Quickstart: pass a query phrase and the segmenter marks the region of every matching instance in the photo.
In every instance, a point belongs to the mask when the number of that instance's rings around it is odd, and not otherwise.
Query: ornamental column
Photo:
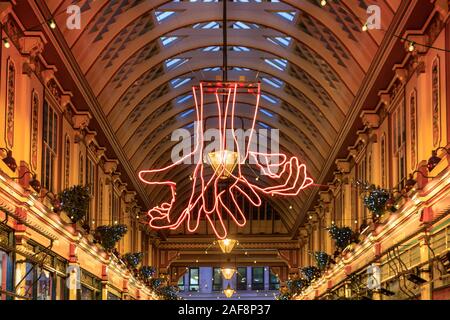
[[[31,287],[27,292],[26,282],[25,278],[27,273],[26,262],[26,257],[19,252],[29,252],[33,255],[32,250],[27,250],[28,246],[27,242],[29,237],[26,233],[26,226],[16,221],[14,226],[15,232],[14,231],[16,245],[15,260],[16,262],[14,288],[15,286],[15,293],[20,296],[27,296],[32,297],[33,292]],[[27,212],[21,208],[17,208],[15,213],[22,218],[26,218]],[[19,297],[15,297],[14,300],[25,300]]]

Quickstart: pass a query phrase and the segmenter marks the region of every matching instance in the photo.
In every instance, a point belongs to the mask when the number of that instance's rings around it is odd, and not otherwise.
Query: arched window
[[[16,70],[13,61],[9,58],[7,68],[7,90],[6,95],[7,93],[6,102],[6,131],[5,135],[6,139],[6,143],[9,148],[12,148],[14,143],[14,129],[15,107],[15,80]]]
[[[103,182],[104,181],[100,180],[99,187],[99,199],[98,204],[99,202],[98,215],[97,220],[102,220],[103,212],[103,205],[104,189]]]
[[[64,184],[65,188],[68,188],[70,185],[70,159],[71,155],[70,150],[71,145],[69,136],[66,136],[65,142],[64,153],[65,151],[64,159],[65,157],[64,164]]]

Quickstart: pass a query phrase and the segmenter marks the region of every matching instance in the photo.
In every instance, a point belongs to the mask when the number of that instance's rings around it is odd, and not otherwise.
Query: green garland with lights
[[[128,230],[127,226],[122,224],[110,226],[105,225],[97,227],[94,232],[94,239],[102,245],[105,249],[107,251],[111,252],[114,248],[117,242],[126,234]]]
[[[331,256],[324,252],[319,251],[314,253],[314,257],[316,262],[316,264],[320,271],[322,271],[326,270],[329,266],[330,264],[335,263]]]
[[[382,215],[385,209],[387,203],[390,198],[390,195],[388,191],[384,189],[378,188],[373,188],[364,198],[364,204],[366,208],[372,212],[375,216],[376,217],[378,217]]]
[[[336,247],[341,250],[345,249],[346,247],[352,243],[356,243],[359,241],[357,233],[353,232],[350,227],[337,227],[336,225],[332,225],[328,230],[330,235],[335,242]]]
[[[60,192],[57,197],[59,201],[59,209],[65,212],[69,217],[73,223],[75,223],[83,219],[87,214],[90,198],[90,192],[87,186],[76,185],[66,189]]]
[[[143,253],[142,252],[138,252],[136,253],[126,253],[122,258],[122,259],[127,265],[129,267],[135,270],[142,261],[143,257]]]

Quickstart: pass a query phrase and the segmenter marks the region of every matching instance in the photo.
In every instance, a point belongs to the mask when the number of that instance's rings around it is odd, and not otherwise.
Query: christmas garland
[[[100,243],[107,251],[112,251],[117,243],[127,232],[127,226],[122,224],[118,224],[120,225],[106,226],[107,225],[96,227],[94,234],[94,239]]]
[[[59,204],[54,205],[54,207],[65,212],[69,216],[73,223],[75,223],[81,220],[86,216],[89,205],[90,197],[90,193],[89,188],[81,185],[76,185],[64,190],[58,194]]]
[[[319,270],[323,271],[327,269],[331,263],[334,263],[333,258],[332,260],[331,256],[324,252],[315,252],[314,255],[314,259],[315,257],[316,264],[319,269]]]
[[[309,283],[321,277],[321,272],[318,267],[313,266],[309,266],[307,267],[301,268],[301,270],[305,278]]]
[[[347,227],[338,227],[334,225],[329,228],[329,233],[332,238],[335,242],[336,247],[341,250],[345,249],[348,245],[354,242],[358,242],[357,235],[357,234],[352,231],[351,228]]]
[[[122,259],[127,265],[128,266],[133,269],[136,269],[141,262],[142,262],[143,254],[144,253],[139,252],[137,253],[126,253],[122,258]]]
[[[142,278],[146,281],[150,280],[156,273],[156,269],[154,267],[150,266],[142,266],[139,271],[140,274]]]
[[[364,204],[366,208],[373,213],[377,217],[381,216],[385,210],[386,204],[390,198],[390,194],[387,190],[378,188],[373,188],[375,189],[370,190],[368,194],[364,197]]]

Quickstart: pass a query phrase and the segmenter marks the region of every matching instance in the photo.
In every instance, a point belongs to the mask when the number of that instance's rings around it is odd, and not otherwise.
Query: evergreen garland
[[[307,288],[309,284],[308,280],[304,279],[293,279],[288,281],[287,283],[288,291],[291,295],[302,291]]]
[[[143,279],[147,281],[148,280],[153,277],[156,273],[156,269],[154,267],[150,266],[142,266],[139,271],[139,272]]]
[[[317,267],[313,266],[309,266],[301,269],[302,273],[304,274],[305,278],[308,282],[311,282],[321,277],[321,272]]]
[[[324,252],[315,252],[314,255],[317,267],[322,271],[326,270],[331,262],[332,264],[333,262],[332,258],[326,253]]]
[[[150,278],[149,281],[149,285],[150,289],[156,292],[158,288],[164,284],[165,282],[166,281],[162,278]]]
[[[379,216],[384,212],[387,201],[391,198],[389,192],[383,189],[377,188],[373,188],[375,189],[370,190],[369,194],[364,197],[364,204],[368,209],[369,210],[377,216]]]
[[[58,209],[60,209],[65,212],[69,216],[73,223],[75,223],[81,220],[86,216],[89,204],[90,199],[90,195],[89,188],[86,186],[76,185],[64,190],[58,194],[58,198],[60,203]],[[54,205],[54,208],[58,207]]]
[[[283,293],[279,293],[281,294],[277,295],[276,300],[291,300],[292,298],[292,293],[290,292],[285,292]]]
[[[353,242],[357,242],[357,237],[352,230],[348,227],[338,227],[334,224],[333,226],[329,228],[329,231],[330,235],[335,242],[336,247],[342,250],[346,248],[347,246]]]
[[[137,253],[126,253],[122,258],[122,259],[130,268],[134,269],[138,268],[137,267],[141,262],[143,257],[143,253],[139,252]]]
[[[178,288],[174,286],[159,286],[155,291],[155,292],[161,299],[166,300],[179,300],[182,298],[178,297]]]
[[[117,243],[127,232],[127,226],[122,224],[110,226],[103,225],[105,226],[100,226],[95,229],[94,236],[95,239],[100,242],[103,247],[108,251],[112,251]]]

